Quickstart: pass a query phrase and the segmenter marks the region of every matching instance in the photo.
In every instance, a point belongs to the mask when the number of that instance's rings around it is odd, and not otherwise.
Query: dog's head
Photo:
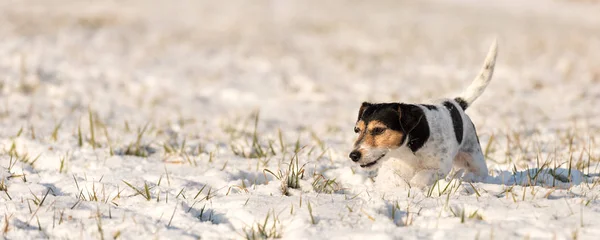
[[[358,118],[354,130],[358,135],[357,139],[354,144],[354,149],[349,156],[351,160],[357,163],[362,167],[372,169],[377,168],[389,152],[402,146],[406,140],[408,133],[418,125],[423,116],[421,109],[413,109],[417,106],[397,103],[380,103],[376,104],[364,102],[361,106],[358,114]]]

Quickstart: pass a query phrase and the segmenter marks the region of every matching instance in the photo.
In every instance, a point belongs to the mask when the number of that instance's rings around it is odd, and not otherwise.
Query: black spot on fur
[[[408,141],[407,145],[413,153],[419,150],[426,143],[429,138],[430,134],[430,130],[428,124],[428,122],[422,109],[416,105],[408,104],[400,104],[400,114],[401,112],[400,122],[404,135],[402,142]]]
[[[447,101],[442,104],[449,110],[451,116],[454,129],[454,131],[458,144],[461,144],[462,142],[464,130],[463,129],[463,124],[461,115],[459,111],[454,104],[448,101]]]
[[[460,106],[463,110],[466,110],[467,109],[469,105],[468,104],[463,98],[458,97],[454,99]]]
[[[430,110],[437,110],[437,107],[433,105],[425,104],[420,104]]]

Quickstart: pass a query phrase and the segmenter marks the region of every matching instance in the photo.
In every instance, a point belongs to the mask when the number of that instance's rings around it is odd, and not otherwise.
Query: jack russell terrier
[[[430,185],[441,179],[449,177],[449,173],[454,172],[450,177],[459,177],[466,181],[483,181],[488,175],[488,169],[480,145],[474,124],[465,111],[483,92],[490,81],[493,74],[497,52],[497,44],[495,40],[488,53],[481,71],[468,88],[459,96],[453,99],[441,99],[428,104],[388,103],[362,103],[354,130],[359,135],[354,144],[354,150],[349,154],[349,158],[363,168],[371,170],[379,170],[377,181],[387,181],[398,175],[407,186],[422,187]]]

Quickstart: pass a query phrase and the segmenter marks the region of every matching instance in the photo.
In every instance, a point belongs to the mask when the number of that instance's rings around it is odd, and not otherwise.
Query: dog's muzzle
[[[357,150],[353,150],[349,155],[349,158],[354,162],[359,163],[362,168],[367,168],[373,166],[387,154],[383,153],[385,154],[382,154],[374,160],[370,162],[364,164],[358,162],[360,161],[362,157],[362,153],[361,152]]]
[[[373,166],[387,154],[382,154],[382,155],[378,157],[378,158],[373,161],[370,162],[366,164],[361,164],[360,166],[363,168],[367,168]]]

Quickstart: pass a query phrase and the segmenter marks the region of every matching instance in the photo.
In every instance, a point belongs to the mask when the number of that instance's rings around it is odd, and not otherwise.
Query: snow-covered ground
[[[235,239],[273,237],[297,239],[596,239],[600,234],[600,61],[600,5],[592,1],[534,0],[486,1],[464,0],[408,1],[294,1],[282,0],[240,1],[38,1],[0,1],[0,237],[10,239],[54,238],[59,239]],[[479,69],[490,43],[498,37],[499,54],[493,81],[482,96],[467,112],[476,124],[492,176],[485,182],[440,181],[430,188],[405,190],[374,182],[373,173],[365,172],[347,158],[354,137],[353,126],[361,101],[419,101],[455,95],[468,85]]]

